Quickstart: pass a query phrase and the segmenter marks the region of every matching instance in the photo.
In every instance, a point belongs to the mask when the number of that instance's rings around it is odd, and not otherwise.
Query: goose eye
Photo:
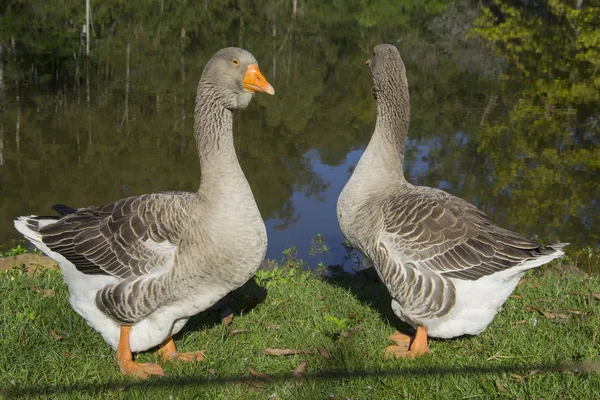
[[[239,66],[239,61],[237,59],[233,59],[232,62],[232,64],[237,66],[238,64]]]

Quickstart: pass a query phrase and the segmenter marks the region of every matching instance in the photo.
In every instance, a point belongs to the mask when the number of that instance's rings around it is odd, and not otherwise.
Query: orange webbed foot
[[[119,366],[122,373],[137,378],[142,379],[146,379],[149,375],[153,375],[164,376],[165,374],[162,368],[158,364],[148,363],[137,363],[131,360],[123,360],[125,361],[118,360]]]
[[[384,350],[386,358],[392,356],[396,358],[408,358],[413,359],[422,356],[431,352],[427,345],[427,332],[426,328],[419,326],[415,335],[414,339],[397,331],[389,337],[397,344],[388,347]]]
[[[204,358],[204,351],[185,352],[183,353],[177,351],[174,343],[172,337],[168,337],[161,345],[156,353],[157,356],[161,358],[163,362],[177,360],[186,362],[197,361],[202,361]]]
[[[122,373],[140,379],[145,379],[150,375],[155,375],[164,376],[165,374],[162,368],[158,364],[148,363],[138,363],[134,362],[130,348],[129,338],[131,326],[122,325],[120,328],[120,335],[118,347],[116,355],[118,364]]]

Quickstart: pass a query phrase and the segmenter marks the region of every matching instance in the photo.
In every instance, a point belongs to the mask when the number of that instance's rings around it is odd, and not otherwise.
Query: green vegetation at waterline
[[[206,360],[196,363],[169,363],[163,366],[170,376],[136,382],[120,374],[111,349],[68,305],[67,290],[58,271],[27,268],[22,265],[0,273],[0,285],[2,321],[0,325],[0,391],[6,398],[34,396],[60,398],[146,398],[150,392],[156,398],[259,399],[368,399],[480,397],[535,398],[594,398],[600,385],[597,360],[600,355],[600,280],[596,274],[588,276],[565,264],[558,263],[528,274],[488,329],[479,336],[430,341],[432,355],[412,361],[385,358],[382,351],[390,342],[386,339],[397,328],[407,330],[391,313],[389,296],[372,269],[361,270],[354,276],[335,268],[322,275],[303,269],[307,265],[296,258],[291,250],[276,268],[262,271],[252,280],[216,308],[193,318],[175,341],[181,351],[206,350]],[[139,362],[156,362],[153,352],[138,354]]]

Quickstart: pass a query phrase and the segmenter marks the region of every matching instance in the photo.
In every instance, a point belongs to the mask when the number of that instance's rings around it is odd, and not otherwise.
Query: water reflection
[[[262,71],[278,90],[275,97],[257,96],[249,108],[235,116],[236,149],[269,230],[269,257],[279,258],[284,247],[296,244],[302,257],[328,264],[340,263],[345,253],[335,215],[336,199],[369,139],[375,118],[368,73],[363,64],[373,44],[385,42],[397,43],[406,62],[411,93],[412,119],[404,167],[413,183],[441,188],[477,204],[500,225],[546,242],[568,241],[579,247],[600,243],[598,180],[599,101],[597,94],[548,103],[547,98],[531,90],[530,77],[512,73],[508,66],[486,50],[483,36],[466,36],[479,11],[478,4],[435,2],[438,6],[406,5],[401,9],[381,0],[349,7],[327,2],[262,2],[260,6],[241,3],[230,10],[218,1],[183,5],[165,0],[154,3],[143,13],[132,5],[93,4],[94,32],[90,59],[86,58],[74,21],[64,26],[65,15],[78,15],[81,2],[64,2],[64,9],[43,5],[41,10],[24,3],[5,10],[0,24],[13,17],[0,48],[0,104],[0,244],[20,237],[11,225],[15,215],[49,213],[51,205],[60,202],[74,206],[98,205],[130,195],[163,190],[197,190],[200,174],[192,129],[195,86],[203,65],[216,50],[230,44],[248,47],[259,60]],[[321,232],[333,251],[313,258],[307,256],[310,238]],[[589,74],[579,73],[568,78],[571,86],[586,84]],[[46,23],[32,17],[45,12]]]

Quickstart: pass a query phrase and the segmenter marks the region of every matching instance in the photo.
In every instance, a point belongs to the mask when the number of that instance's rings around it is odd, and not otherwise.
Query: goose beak
[[[243,80],[243,85],[246,90],[252,93],[259,92],[268,93],[266,94],[274,95],[275,91],[271,84],[268,82],[259,69],[258,65],[254,64],[250,64],[247,69],[245,76]]]
[[[368,67],[370,67],[371,59],[372,58],[370,58],[366,60],[365,65]]]

